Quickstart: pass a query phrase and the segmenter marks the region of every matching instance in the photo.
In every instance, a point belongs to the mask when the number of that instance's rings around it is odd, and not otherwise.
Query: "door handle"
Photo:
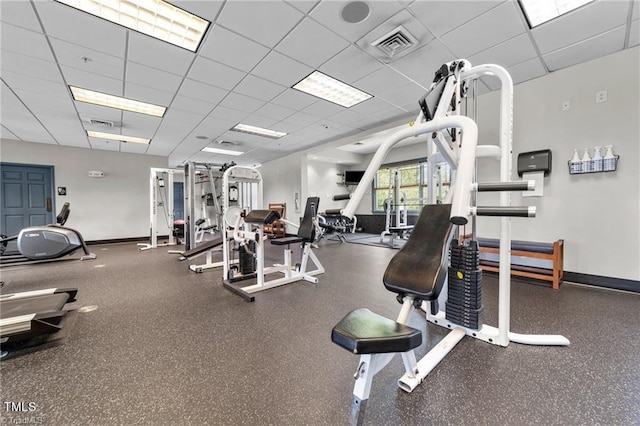
[[[47,197],[46,202],[46,206],[47,212],[51,212],[52,210],[52,201],[51,197]]]

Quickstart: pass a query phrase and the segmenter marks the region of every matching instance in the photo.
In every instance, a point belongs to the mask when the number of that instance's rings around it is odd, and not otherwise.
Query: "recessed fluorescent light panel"
[[[242,155],[244,152],[229,150],[217,148],[206,147],[201,150],[204,152],[215,153],[220,154],[237,156]]]
[[[240,123],[231,129],[230,130],[244,133],[272,138],[277,139],[287,135],[287,133],[258,127],[244,124]]]
[[[520,4],[525,14],[531,28],[533,28],[569,12],[593,1],[594,0],[520,0]]]
[[[111,140],[124,142],[128,142],[146,144],[150,144],[150,139],[146,138],[137,137],[106,133],[93,131],[87,131],[87,135],[90,137]]]
[[[117,24],[194,52],[197,50],[208,27],[210,22],[203,19],[161,0],[56,0],[56,1]]]
[[[69,86],[73,96],[74,100],[113,108],[145,114],[157,117],[162,117],[166,111],[166,107],[142,102],[93,91],[72,86]]]
[[[373,96],[345,83],[318,71],[314,71],[304,79],[292,87],[293,88],[320,98],[337,104],[347,108],[351,107],[373,97]]]

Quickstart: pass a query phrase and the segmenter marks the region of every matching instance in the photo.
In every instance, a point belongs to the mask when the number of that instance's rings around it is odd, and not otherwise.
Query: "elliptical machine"
[[[67,221],[70,211],[70,204],[66,201],[56,219],[56,224],[23,228],[17,236],[9,237],[3,236],[0,240],[0,263],[3,265],[52,260],[71,254],[81,248],[84,253],[80,260],[91,260],[96,258],[95,254],[90,253],[82,236],[78,231],[63,226]],[[19,254],[5,254],[6,246],[9,241],[16,241]]]

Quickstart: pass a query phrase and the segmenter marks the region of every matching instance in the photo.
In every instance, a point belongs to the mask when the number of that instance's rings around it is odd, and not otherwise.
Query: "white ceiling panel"
[[[328,119],[332,121],[345,126],[350,125],[362,121],[365,117],[361,114],[356,112],[349,109],[344,110],[338,113],[328,117]]]
[[[126,81],[125,86],[124,97],[136,100],[144,100],[144,102],[150,103],[163,106],[168,106],[171,102],[176,92],[168,92],[143,86]]]
[[[640,20],[636,20],[631,23],[630,29],[630,33],[629,38],[628,47],[632,47],[637,45],[640,44]],[[640,9],[640,6],[638,6],[638,9]]]
[[[256,114],[252,114],[244,118],[242,123],[244,124],[270,129],[278,131],[278,129],[274,127],[278,120],[262,116]]]
[[[316,102],[319,100],[315,97],[305,93],[294,89],[288,89],[273,99],[272,98],[271,103],[283,106],[297,110],[301,110],[310,105]]]
[[[626,27],[620,27],[600,35],[575,44],[543,56],[545,62],[551,71],[553,71],[606,55],[622,49],[626,32]]]
[[[0,124],[0,139],[16,140],[20,139],[19,136],[12,132],[8,129],[2,125]]]
[[[296,112],[295,110],[277,105],[272,103],[269,103],[256,110],[256,114],[263,116],[280,121],[288,117]]]
[[[246,112],[222,106],[218,106],[207,116],[214,118],[225,120],[238,123],[240,122],[250,114]]]
[[[126,30],[122,27],[68,6],[51,1],[38,1],[33,3],[48,35],[57,38],[115,56],[123,55],[126,38]]]
[[[79,45],[56,39],[51,39],[51,44],[56,53],[58,63],[87,72],[117,79],[122,79],[124,75],[124,59],[120,57],[106,54]]]
[[[165,113],[163,118],[163,122],[172,123],[175,121],[181,123],[174,126],[178,127],[187,128],[195,126],[203,120],[203,114],[196,114],[185,111],[169,108]]]
[[[286,2],[302,12],[306,14],[307,13],[313,9],[319,2],[319,0],[287,0]]]
[[[31,2],[21,1],[0,1],[0,21],[12,24],[34,31],[42,32],[42,29],[34,11]]]
[[[179,75],[184,75],[191,65],[195,54],[187,50],[133,31],[129,31],[127,55],[128,60],[154,68]]]
[[[109,151],[120,151],[120,146],[121,142],[107,140],[103,139],[93,138],[89,138],[90,143],[93,149],[97,149]]]
[[[212,138],[225,132],[237,124],[237,121],[231,120],[221,119],[209,116],[204,119],[192,132],[195,135],[204,135],[208,136]]]
[[[130,82],[155,89],[173,92],[177,91],[182,81],[183,77],[181,76],[155,69],[129,61],[126,67],[126,82]]]
[[[285,3],[270,1],[247,1],[235,2],[231,1],[225,4],[217,23],[264,45],[268,47],[273,47],[301,20],[304,15],[293,7]]]
[[[363,114],[366,118],[372,114],[393,109],[395,107],[382,99],[372,98],[365,101],[350,108],[351,111],[357,112]]]
[[[559,49],[625,24],[630,4],[626,1],[595,1],[569,13],[532,29],[532,33],[541,53],[545,54]]]
[[[1,63],[1,67],[3,74],[6,71],[22,74],[23,75],[56,82],[62,82],[59,70],[55,63],[28,56],[8,51],[2,50],[1,55],[2,59]]]
[[[312,124],[320,120],[320,118],[303,112],[297,112],[282,121],[293,123],[298,125],[307,126]]]
[[[71,118],[62,118],[54,121],[50,120],[44,121],[43,123],[45,127],[55,138],[58,141],[62,144],[66,144],[71,141],[77,141],[75,146],[82,145],[86,145],[86,133],[82,126],[78,123],[77,119]]]
[[[294,85],[311,73],[314,69],[275,51],[271,51],[261,63],[251,72],[252,74],[270,81],[289,87]]]
[[[221,101],[219,105],[251,113],[255,112],[258,109],[265,104],[265,102],[252,97],[239,94],[234,92],[230,92],[223,101]]]
[[[243,72],[211,60],[198,56],[189,72],[188,77],[194,80],[204,83],[209,84],[225,89],[231,90],[243,79],[246,74]]]
[[[426,88],[430,87],[437,69],[443,64],[457,58],[438,40],[433,41],[407,56],[391,64],[391,66],[404,74]]]
[[[474,65],[485,64],[496,64],[507,67],[526,61],[537,56],[537,54],[528,34],[525,33],[512,39],[488,49],[467,59]]]
[[[161,118],[125,111],[123,113],[121,134],[150,138],[156,133],[162,121]]]
[[[324,100],[320,100],[315,103],[305,108],[302,112],[321,118],[325,118],[333,115],[345,110],[346,108],[328,101]]]
[[[546,74],[546,69],[539,58],[535,58],[507,68],[515,84],[530,80]],[[500,86],[499,82],[495,79],[488,79],[487,81],[492,89],[498,89]]]
[[[148,151],[149,146],[145,144],[133,143],[129,143],[121,142],[120,145],[120,151],[123,152],[139,154],[143,154]]]
[[[20,136],[17,129],[30,126],[43,130],[39,122],[23,103],[12,91],[8,89],[6,85],[2,84],[1,87],[0,97],[1,113],[0,120],[6,128]]]
[[[276,48],[276,50],[314,68],[316,68],[329,59],[337,54],[349,45],[347,41],[328,30],[321,25],[309,18],[305,18],[303,22],[296,27]]]
[[[192,114],[197,115],[204,117],[215,107],[215,104],[182,96],[181,95],[177,95],[171,104],[169,109],[175,109],[192,113]]]
[[[105,93],[117,96],[123,96],[123,83],[121,79],[115,79],[94,74],[89,72],[83,71],[63,65],[61,68],[65,77],[67,84],[78,87]]]
[[[172,141],[171,146],[167,145],[161,145],[155,144],[155,141],[151,141],[153,142],[147,147],[146,155],[152,155],[163,156],[168,157],[173,149],[173,143]]]
[[[382,91],[388,91],[403,85],[408,81],[403,76],[390,67],[386,66],[354,82],[353,85],[359,89],[375,96]]]
[[[40,93],[46,93],[50,96],[71,99],[71,96],[67,87],[62,81],[63,80],[54,81],[37,78],[22,74],[18,72],[11,72],[3,70],[2,73],[2,79],[13,89],[27,92]]]
[[[121,123],[123,111],[117,109],[80,102],[75,102],[75,106],[82,120],[87,121],[90,119],[109,121],[120,124]]]
[[[225,90],[214,86],[189,79],[185,79],[181,85],[179,93],[184,96],[205,101],[214,104],[218,103],[229,93]]]
[[[306,126],[306,124],[292,122],[290,121],[279,121],[273,126],[277,128],[278,132],[279,131],[285,132],[289,134],[287,137],[288,138],[297,131],[300,130]]]
[[[636,20],[640,19],[640,0],[633,0],[633,8],[631,20]]]
[[[403,106],[409,103],[415,105],[414,109],[418,108],[417,101],[420,97],[424,95],[425,91],[423,88],[413,83],[408,83],[391,91],[387,91],[380,94],[381,98],[394,105]]]
[[[174,0],[170,2],[175,6],[181,8],[206,20],[213,22],[217,16],[224,2],[221,0],[202,0],[198,1],[194,0]]]
[[[343,82],[351,84],[355,81],[382,68],[384,65],[369,55],[365,53],[355,46],[350,46],[318,68],[323,72]]]
[[[438,36],[442,36],[447,33],[495,7],[505,0],[485,0],[481,1],[473,0],[443,1],[444,0],[419,0],[412,3],[409,8],[420,21],[434,34]]]
[[[252,75],[249,75],[233,89],[234,91],[241,94],[259,99],[265,101],[269,101],[284,91],[285,87],[282,86]]]
[[[220,26],[216,25],[210,32],[200,48],[199,53],[202,56],[244,71],[249,71],[268,54],[269,49],[257,43],[239,35]]]
[[[441,41],[457,56],[465,58],[504,42],[525,32],[526,29],[524,21],[521,16],[521,12],[517,10],[517,3],[511,2],[505,2],[486,13],[456,29],[456,31],[448,33],[441,38]]]
[[[51,62],[55,61],[46,38],[41,32],[35,32],[16,26],[4,22],[0,27],[1,39],[1,45],[3,50],[15,52],[34,57]]]
[[[355,41],[372,30],[402,9],[402,5],[394,0],[376,0],[367,2],[370,7],[370,11],[368,17],[363,21],[359,23],[349,23],[343,20],[341,13],[344,6],[347,2],[333,1],[323,1],[311,12],[310,16],[328,28],[350,41]]]
[[[57,118],[67,116],[71,116],[77,120],[77,114],[72,101],[69,99],[53,96],[51,96],[45,92],[44,93],[28,92],[17,90],[15,92],[29,109],[37,115],[44,114],[46,119],[50,117]]]

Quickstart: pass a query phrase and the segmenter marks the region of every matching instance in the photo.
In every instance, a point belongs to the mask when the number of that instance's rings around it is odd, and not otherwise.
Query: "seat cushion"
[[[421,331],[374,313],[367,309],[359,309],[353,311],[343,318],[332,330],[332,341],[342,347],[356,354],[386,353],[397,352],[406,352],[419,346],[422,342],[422,335]]]
[[[304,242],[305,241],[304,239],[299,237],[294,236],[292,237],[278,238],[270,240],[271,244],[276,245],[286,245]]]

